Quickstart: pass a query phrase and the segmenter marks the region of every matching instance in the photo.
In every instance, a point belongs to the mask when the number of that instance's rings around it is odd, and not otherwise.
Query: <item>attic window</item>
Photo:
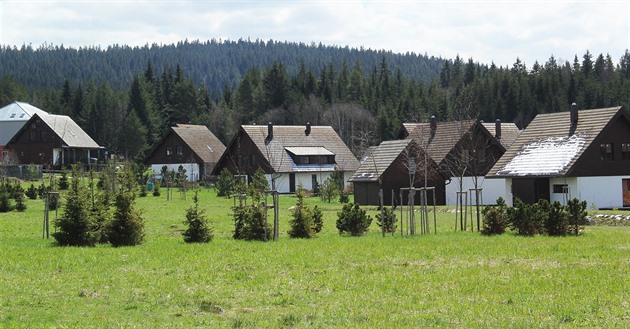
[[[630,160],[630,143],[622,143],[622,149],[621,153],[622,159],[626,160]]]
[[[168,145],[166,147],[166,155],[169,156],[173,155],[173,147]]]
[[[614,160],[613,148],[613,144],[612,143],[608,143],[606,144],[601,144],[600,147],[600,156],[602,160]]]
[[[177,152],[177,155],[183,155],[183,147],[180,145],[179,144],[176,148]]]

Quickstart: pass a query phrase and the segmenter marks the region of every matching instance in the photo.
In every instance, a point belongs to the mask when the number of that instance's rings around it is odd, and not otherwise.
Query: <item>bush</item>
[[[348,203],[349,201],[349,194],[344,191],[340,191],[339,198],[339,202],[342,203]]]
[[[68,174],[66,170],[64,170],[63,172],[62,170],[61,176],[59,180],[58,185],[59,190],[67,190],[69,187],[68,178]]]
[[[287,232],[291,238],[312,238],[321,230],[322,222],[316,223],[314,214],[308,206],[304,202],[304,189],[300,184],[296,193],[298,200],[295,207],[292,212],[292,217],[289,222],[291,229]]]
[[[251,240],[268,241],[271,237],[272,229],[266,218],[266,208],[261,205],[242,205],[233,207],[233,213],[235,225],[234,239]]]
[[[225,168],[221,171],[216,184],[217,192],[217,196],[221,196],[228,197],[232,194],[232,192],[234,185],[234,178],[227,168]]]
[[[314,227],[315,233],[320,233],[323,228],[323,213],[320,208],[319,209],[317,205],[313,208],[313,217]]]
[[[26,210],[27,206],[25,202],[25,197],[23,187],[22,189],[19,185],[18,187],[15,191],[14,189],[14,197],[16,204],[15,208],[17,211],[22,212]]]
[[[319,192],[321,200],[329,203],[338,196],[339,192],[339,188],[336,181],[329,177],[329,178],[325,180],[323,184],[319,187]]]
[[[561,205],[559,201],[555,201],[548,209],[548,215],[544,223],[545,230],[549,236],[562,236],[567,234],[568,228],[568,214],[565,207]]]
[[[160,188],[160,182],[156,180],[154,184],[154,190],[153,188],[152,194],[153,196],[158,197],[161,195]]]
[[[540,217],[536,216],[533,206],[527,205],[517,198],[515,201],[514,207],[508,209],[508,219],[509,225],[518,235],[529,236],[533,236],[543,231],[543,223]]]
[[[568,229],[567,231],[571,234],[578,235],[584,225],[588,223],[586,208],[587,208],[587,204],[585,200],[581,202],[576,198],[568,201],[567,207],[568,215]]]
[[[9,193],[5,191],[1,190],[0,191],[0,213],[4,213],[12,211],[14,207],[11,201]]]
[[[396,222],[397,224],[397,219],[393,208],[383,207],[383,220],[381,220],[381,215],[377,216],[377,225],[386,233],[395,233],[397,227]]]
[[[336,226],[340,234],[347,233],[353,236],[360,236],[367,232],[372,220],[371,216],[367,215],[365,211],[356,203],[352,204],[349,203],[344,205],[341,211],[337,215],[338,217],[336,222]]]
[[[483,218],[483,226],[481,230],[481,234],[486,235],[490,235],[503,234],[508,226],[507,207],[503,198],[499,197],[497,200],[497,206],[487,206],[482,210]]]
[[[29,199],[33,200],[37,199],[38,193],[37,188],[35,188],[34,184],[31,184],[29,188],[26,191],[26,195]]]
[[[199,208],[198,191],[194,191],[193,204],[186,212],[186,219],[183,223],[187,225],[187,229],[182,234],[186,243],[205,243],[211,241],[213,237],[212,229],[209,226],[205,214],[205,210]]]

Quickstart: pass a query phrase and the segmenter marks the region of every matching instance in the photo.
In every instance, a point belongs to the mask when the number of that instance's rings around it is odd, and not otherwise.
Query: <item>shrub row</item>
[[[578,199],[571,199],[566,206],[557,201],[552,203],[546,200],[540,200],[534,204],[526,204],[519,199],[516,199],[513,207],[508,207],[504,199],[498,198],[496,206],[484,206],[483,213],[484,218],[481,233],[485,235],[503,234],[508,228],[520,235],[527,236],[533,236],[537,234],[546,234],[552,236],[561,236],[569,234],[578,235],[584,225],[588,224],[586,210],[587,205],[585,201],[580,202]]]

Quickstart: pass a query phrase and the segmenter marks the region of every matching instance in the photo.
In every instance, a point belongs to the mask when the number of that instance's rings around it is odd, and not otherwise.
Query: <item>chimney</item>
[[[576,103],[575,102],[571,104],[570,115],[571,123],[571,127],[576,127],[578,122],[578,108]]]
[[[431,116],[430,121],[430,130],[431,138],[433,138],[435,134],[437,127],[437,120],[435,116]]]
[[[501,121],[500,119],[496,119],[495,122],[495,137],[497,140],[501,140]]]
[[[271,141],[273,138],[273,126],[272,122],[269,122],[268,125],[268,134],[266,138],[267,141]]]
[[[310,135],[311,131],[311,126],[310,122],[307,122],[306,124],[305,135],[308,136]]]

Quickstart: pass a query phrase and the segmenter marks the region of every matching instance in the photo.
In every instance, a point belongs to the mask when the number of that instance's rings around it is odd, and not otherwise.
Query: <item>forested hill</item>
[[[377,66],[384,58],[391,70],[401,69],[405,78],[421,81],[426,83],[438,77],[443,59],[413,53],[397,54],[390,51],[383,51],[311,44],[255,40],[222,41],[212,40],[204,42],[196,41],[184,41],[169,45],[147,45],[140,47],[114,45],[106,48],[94,47],[67,48],[62,45],[43,45],[36,48],[26,44],[21,47],[0,46],[0,75],[12,75],[15,80],[30,90],[49,87],[60,88],[66,79],[72,84],[85,83],[90,80],[96,83],[106,82],[115,89],[129,88],[134,75],[146,69],[147,64],[150,60],[157,71],[168,69],[174,71],[177,65],[192,78],[195,83],[205,85],[213,95],[219,95],[225,86],[235,86],[242,78],[245,73],[255,67],[260,68],[269,67],[275,61],[282,62],[290,75],[296,74],[301,63],[319,75],[321,68],[332,63],[334,67],[341,67],[344,61],[351,67],[358,61],[365,73]]]

